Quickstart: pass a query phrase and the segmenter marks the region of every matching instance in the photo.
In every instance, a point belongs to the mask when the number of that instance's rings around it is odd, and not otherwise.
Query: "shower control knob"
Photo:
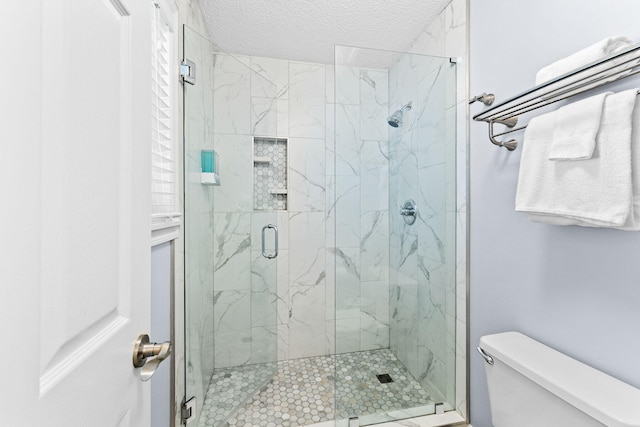
[[[412,199],[408,199],[401,207],[400,214],[403,218],[403,219],[406,224],[411,225],[415,222],[417,214],[417,209],[415,201]]]

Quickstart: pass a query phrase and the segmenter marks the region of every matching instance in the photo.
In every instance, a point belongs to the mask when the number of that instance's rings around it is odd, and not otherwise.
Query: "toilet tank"
[[[640,390],[565,355],[517,332],[506,332],[482,337],[478,350],[484,354],[492,417],[494,427],[640,427]]]

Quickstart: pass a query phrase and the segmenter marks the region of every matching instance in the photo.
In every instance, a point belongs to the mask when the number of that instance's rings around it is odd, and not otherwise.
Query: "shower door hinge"
[[[181,407],[181,425],[185,425],[189,422],[195,419],[196,413],[196,398],[195,396],[184,402]]]
[[[196,80],[196,64],[188,59],[183,59],[180,66],[180,75],[182,82],[190,84],[195,86]]]
[[[436,403],[435,406],[435,414],[443,414],[445,411],[444,403]]]

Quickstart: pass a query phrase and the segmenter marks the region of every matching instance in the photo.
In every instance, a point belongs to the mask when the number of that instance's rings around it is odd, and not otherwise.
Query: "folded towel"
[[[554,162],[547,160],[556,120],[556,111],[531,119],[525,132],[516,199],[516,210],[530,213],[533,220],[547,222],[602,227],[625,227],[631,211],[632,187],[631,154],[632,115],[636,100],[637,89],[610,95],[605,98],[601,124],[593,157],[589,160]],[[554,218],[549,215],[565,218]]]
[[[633,44],[631,40],[625,37],[619,36],[606,38],[569,56],[559,60],[541,69],[536,75],[536,85],[551,80],[575,69],[586,65],[613,53],[617,52]]]
[[[640,97],[636,97],[635,106],[633,110],[631,144],[632,193],[632,200],[630,212],[626,222],[623,226],[610,228],[631,231],[640,231]],[[536,214],[529,214],[529,218],[533,221],[557,225],[577,225],[589,227],[598,227],[599,225],[573,219],[565,218],[557,216]]]
[[[580,160],[591,159],[595,146],[597,133],[600,127],[603,106],[605,98],[614,92],[605,92],[564,106],[557,110],[551,148],[549,155],[549,160]]]

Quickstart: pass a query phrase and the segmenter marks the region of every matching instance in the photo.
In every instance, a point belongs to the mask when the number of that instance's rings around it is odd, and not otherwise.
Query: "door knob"
[[[172,346],[169,341],[162,343],[150,343],[149,336],[146,334],[141,334],[137,339],[134,345],[133,356],[133,365],[137,368],[142,368],[141,375],[141,381],[147,381],[152,377],[160,363],[170,355]],[[152,360],[147,359],[152,358]]]

